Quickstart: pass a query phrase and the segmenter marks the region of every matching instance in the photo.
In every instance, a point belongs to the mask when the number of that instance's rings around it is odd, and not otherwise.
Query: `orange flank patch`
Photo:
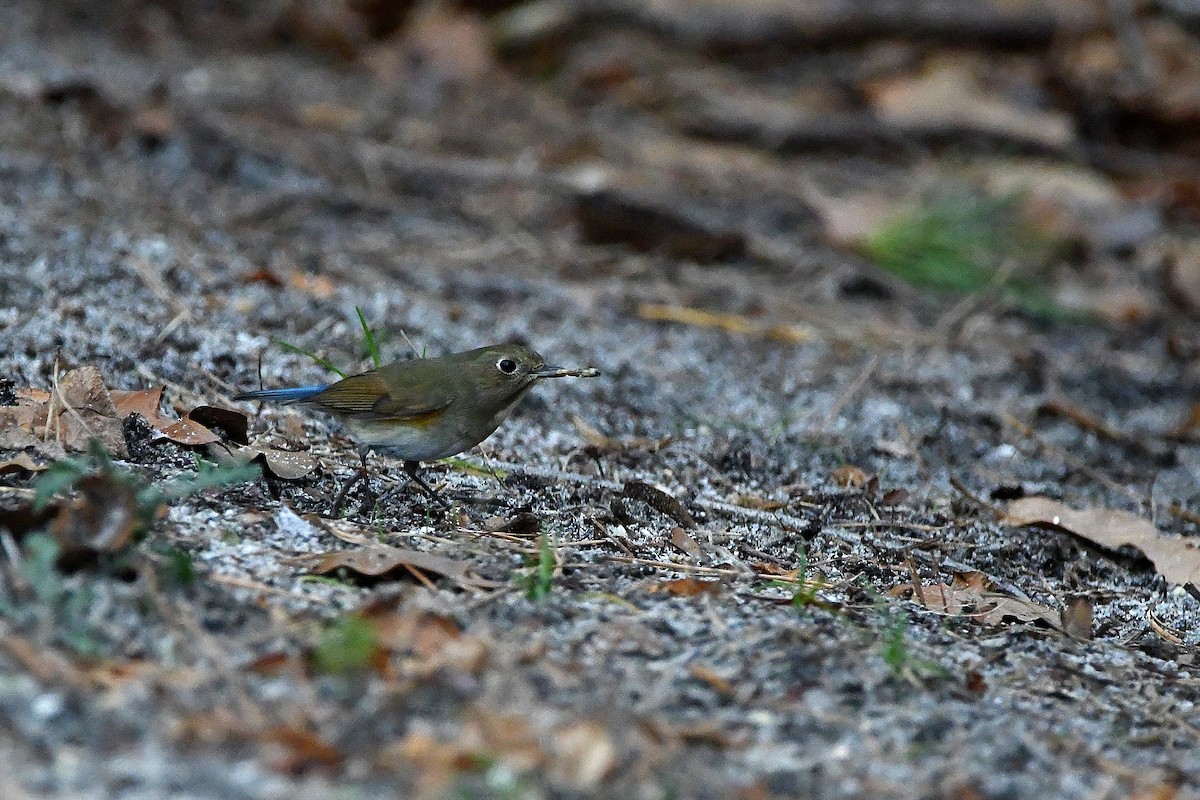
[[[415,427],[426,427],[434,423],[443,416],[446,410],[445,407],[414,416],[395,416],[380,418],[377,422],[386,423],[395,423]]]

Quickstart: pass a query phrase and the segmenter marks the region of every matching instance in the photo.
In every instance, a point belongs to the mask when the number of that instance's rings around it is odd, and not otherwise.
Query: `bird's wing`
[[[416,421],[438,415],[451,404],[454,397],[447,391],[428,391],[426,386],[420,391],[407,391],[402,394],[392,394],[383,378],[378,372],[372,371],[344,379],[332,385],[309,401],[334,413],[351,416],[368,416],[373,418]]]

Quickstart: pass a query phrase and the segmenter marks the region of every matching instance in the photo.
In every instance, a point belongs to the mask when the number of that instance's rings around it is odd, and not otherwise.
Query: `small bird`
[[[371,450],[403,459],[405,472],[425,492],[444,506],[448,504],[420,477],[420,462],[449,457],[470,449],[490,436],[527,392],[541,379],[561,377],[596,377],[596,369],[570,369],[548,365],[540,354],[525,346],[505,343],[432,358],[420,358],[391,364],[329,384],[251,391],[236,395],[233,400],[264,400],[311,406],[341,419],[357,442],[362,471],[342,488],[335,502],[335,514],[352,485],[366,478],[366,456]]]

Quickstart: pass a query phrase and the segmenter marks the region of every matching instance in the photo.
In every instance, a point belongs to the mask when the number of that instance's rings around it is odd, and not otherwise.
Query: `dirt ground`
[[[109,390],[164,388],[164,417],[211,405],[247,413],[252,443],[307,458],[295,479],[257,479],[172,498],[135,544],[72,564],[41,558],[28,510],[40,470],[73,441],[7,442],[33,465],[0,469],[0,796],[74,798],[1024,798],[1200,797],[1200,596],[1191,585],[1200,483],[1200,284],[1195,113],[1184,90],[1130,83],[1101,56],[1143,50],[1150,81],[1166,47],[1183,82],[1200,66],[1188,13],[1112,3],[984,4],[969,12],[928,4],[863,3],[856,14],[835,3],[480,3],[467,8],[362,2],[50,3],[0,2],[0,403],[15,409],[31,388],[54,395],[70,370],[93,366]],[[330,506],[358,463],[347,432],[319,413],[231,401],[240,390],[330,381],[308,350],[349,371],[369,368],[356,306],[376,334],[384,361],[520,340],[561,365],[598,368],[601,376],[540,385],[483,446],[425,473],[454,506],[446,512],[406,485],[398,461],[372,457],[374,487],[397,492],[371,510],[359,486],[338,518]],[[1073,313],[1039,314],[994,286],[970,295],[912,287],[848,244],[882,201],[907,208],[942,190],[985,191],[1027,174],[1059,242],[1039,280]],[[143,413],[117,423],[116,470],[164,487],[216,450],[164,439]],[[924,75],[961,75],[967,65],[1016,105],[951,100],[961,117],[921,107]],[[1184,547],[1168,560],[1097,540],[1120,513]],[[1012,505],[1038,496],[1099,514],[1086,525],[1016,525]],[[396,558],[382,575],[315,568],[357,550]],[[111,482],[87,508],[126,507]]]

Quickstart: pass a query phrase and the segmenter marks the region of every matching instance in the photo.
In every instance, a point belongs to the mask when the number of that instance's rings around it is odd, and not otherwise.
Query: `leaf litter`
[[[1001,521],[1011,525],[1048,527],[1063,530],[1110,551],[1116,551],[1124,547],[1133,547],[1150,560],[1156,571],[1171,583],[1200,586],[1200,543],[1190,538],[1166,536],[1151,522],[1130,513],[1114,509],[1096,508],[1077,509],[1047,497],[1028,497],[1013,501],[1006,509]]]
[[[837,83],[833,93],[780,80],[778,107],[793,118],[840,119],[839,96],[861,106],[884,73],[931,75],[939,63],[908,50],[906,35],[937,33],[971,49],[1003,33],[1031,51],[1009,76],[989,75],[979,61],[961,62],[950,95],[977,92],[962,126],[1038,146],[1021,116],[1045,122],[1058,101],[1041,88],[1064,80],[1119,138],[1127,115],[1168,142],[1182,137],[1161,123],[1172,107],[1120,87],[1124,60],[1104,21],[1087,47],[1112,66],[1111,83],[1090,87],[1076,64],[1045,74],[1027,68],[1050,38],[1067,54],[1083,34],[1023,2],[951,16],[896,8],[881,16],[824,22],[747,3],[718,25],[709,8],[674,2],[623,10],[620,48],[585,3],[554,4],[535,51],[486,74],[383,58],[369,86],[352,70],[322,92],[324,69],[291,50],[281,72],[269,52],[256,61],[256,80],[299,91],[290,110],[273,98],[221,108],[226,93],[201,91],[210,79],[254,95],[230,63],[196,49],[185,108],[169,93],[134,104],[158,117],[129,127],[104,86],[61,86],[10,96],[12,132],[33,153],[78,129],[90,158],[12,160],[13,193],[51,166],[56,179],[20,196],[23,220],[87,244],[86,259],[5,222],[5,241],[97,286],[87,313],[128,310],[110,304],[136,230],[171,230],[135,266],[129,294],[191,314],[130,329],[155,348],[116,350],[77,323],[80,308],[16,270],[3,285],[37,315],[2,320],[18,346],[0,356],[13,375],[51,375],[44,345],[54,335],[81,342],[110,370],[130,360],[176,380],[249,373],[264,337],[292,324],[325,337],[358,292],[438,349],[502,334],[603,355],[606,378],[593,394],[532,401],[490,443],[507,462],[502,491],[470,472],[446,478],[504,520],[528,507],[563,552],[553,591],[534,602],[518,591],[477,593],[429,572],[430,586],[388,581],[366,590],[339,580],[305,583],[285,560],[316,541],[269,525],[271,500],[255,485],[174,505],[149,544],[183,543],[203,578],[180,592],[96,580],[111,645],[188,665],[130,681],[129,694],[153,690],[155,719],[202,731],[192,744],[236,743],[246,769],[191,773],[204,746],[188,747],[163,771],[159,738],[149,750],[77,747],[81,775],[138,786],[155,770],[200,787],[252,776],[222,796],[258,796],[280,781],[253,771],[256,743],[283,752],[274,768],[331,784],[287,783],[287,792],[333,794],[367,774],[390,785],[439,771],[442,794],[525,794],[823,796],[838,787],[871,785],[883,793],[964,796],[1172,793],[1163,763],[1192,776],[1196,758],[1177,710],[1192,702],[1187,594],[1157,595],[1153,575],[1099,559],[1074,562],[1064,537],[1016,537],[981,518],[945,485],[944,473],[967,468],[976,497],[1007,487],[1046,493],[1068,482],[1052,457],[1027,458],[1006,440],[996,409],[1036,407],[1046,385],[1077,384],[1096,420],[1150,418],[1165,393],[1187,397],[1188,324],[1169,317],[1172,363],[1151,332],[1027,327],[1020,314],[993,315],[984,297],[943,333],[924,330],[921,303],[856,259],[816,247],[795,188],[814,161],[840,185],[910,183],[912,175],[860,151],[863,129],[834,131],[824,142],[855,150],[849,163],[812,152],[791,123],[720,148],[677,134],[662,66],[715,86],[761,83],[760,73],[706,60],[738,41],[790,54],[777,30],[854,45],[854,67],[795,71]],[[977,637],[919,614],[887,642],[888,659],[944,662],[952,675],[912,683],[881,664],[875,589],[893,585],[907,555],[935,572],[921,592],[973,570],[1030,591],[1095,597],[1099,642],[1086,648],[1004,627]],[[662,222],[642,254],[638,235],[584,247],[561,234],[570,202],[541,190],[591,166],[648,186],[684,211],[719,197],[729,230],[748,238],[736,264],[663,256]],[[372,660],[364,674],[316,675],[317,632],[384,591],[437,616],[415,634],[443,654],[465,638],[486,641],[485,658],[420,658],[418,647],[381,648],[354,623],[327,642],[364,645]],[[269,19],[301,51],[422,53],[441,32],[476,26],[467,47],[484,48],[476,19],[437,21],[407,44],[402,20],[362,27],[380,4],[337,5]],[[401,501],[372,520],[387,538],[436,542],[438,553],[501,575],[529,548],[518,537],[471,536],[424,508]],[[644,589],[674,566],[672,526],[703,542],[730,589],[693,603]],[[1153,463],[1049,432],[1047,439],[1088,464],[1087,504],[1118,503],[1111,487],[1141,485]],[[180,227],[162,202],[110,179],[117,173],[204,197]],[[773,582],[821,569],[833,608],[774,598]],[[101,185],[102,233],[61,211],[78,204],[55,186]],[[54,729],[122,731],[86,697],[53,721]],[[301,512],[313,510],[335,476],[316,469],[284,491]],[[272,241],[268,267],[279,281],[244,283],[262,246],[259,218],[295,231]],[[47,686],[5,705],[14,716],[44,705],[53,689],[87,683],[42,666]],[[1127,235],[1118,269],[1154,284],[1153,253]],[[360,134],[407,108],[402,147],[382,147]],[[255,648],[292,653],[292,664],[270,681],[249,668]],[[169,175],[129,137],[166,137],[177,158]],[[879,349],[879,371],[852,392],[843,364]],[[1101,237],[1082,236],[1068,271],[1094,276]],[[144,706],[106,695],[103,712],[148,728]],[[627,125],[575,125],[578,108],[596,102]],[[1186,36],[1163,37],[1158,19],[1151,54],[1193,55]],[[849,462],[869,477],[862,488],[838,492],[830,477]],[[938,136],[913,118],[885,150]],[[789,406],[838,411],[817,435]],[[351,452],[337,433],[311,437],[315,454]],[[810,320],[828,307],[836,324],[775,330],[771,321]],[[900,333],[868,340],[854,324],[867,316]],[[24,469],[4,475],[4,502],[23,497]],[[481,117],[489,103],[554,113]],[[24,627],[32,650],[58,656],[41,629]],[[539,76],[537,104],[525,104],[520,69]],[[571,105],[556,104],[557,81],[579,79]],[[212,169],[209,149],[254,171]],[[47,721],[24,716],[12,729],[35,737]],[[470,196],[469,227],[443,213]],[[400,206],[416,225],[373,225]],[[564,290],[554,268],[597,283]],[[606,439],[569,431],[575,411]],[[881,506],[874,482],[909,490]],[[167,34],[153,15],[138,23],[151,41]],[[640,322],[639,305],[661,301],[668,312]],[[201,181],[183,168],[191,154],[208,165]],[[620,497],[631,480],[662,492]],[[298,114],[321,131],[275,125]],[[1124,159],[1125,148],[1102,147],[1094,160]],[[542,140],[507,140],[532,123]],[[216,577],[255,587],[250,600]],[[465,243],[445,266],[447,240]],[[238,444],[189,411],[204,430]],[[148,600],[163,618],[137,614]]]

